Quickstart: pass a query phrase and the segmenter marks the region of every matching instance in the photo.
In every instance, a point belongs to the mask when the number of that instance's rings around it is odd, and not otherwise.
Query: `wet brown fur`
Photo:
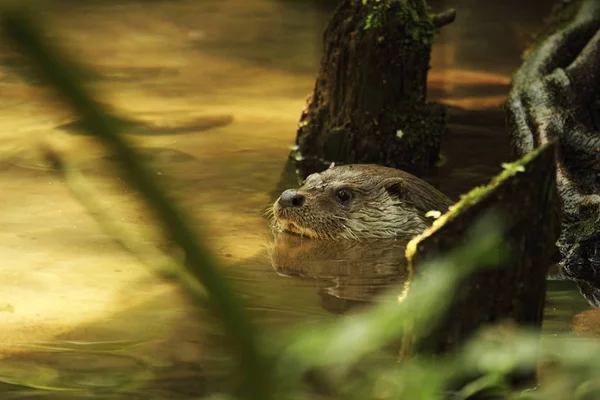
[[[321,173],[310,175],[297,191],[305,197],[304,204],[300,207],[282,209],[276,200],[272,208],[275,224],[284,230],[315,238],[326,239],[356,239],[403,237],[416,235],[431,225],[433,219],[424,215],[429,211],[434,210],[444,213],[453,202],[447,197],[429,184],[414,176],[401,170],[374,165],[355,164],[329,168]],[[352,193],[354,198],[346,205],[339,204],[334,193],[341,188],[348,188]]]

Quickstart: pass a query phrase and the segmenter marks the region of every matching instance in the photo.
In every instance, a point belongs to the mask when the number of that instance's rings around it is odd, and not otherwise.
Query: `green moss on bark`
[[[435,220],[432,226],[420,235],[416,236],[407,244],[406,251],[407,260],[411,263],[417,249],[418,243],[425,238],[430,236],[440,229],[446,223],[461,213],[462,210],[471,206],[490,193],[503,182],[520,172],[525,172],[525,166],[539,154],[546,147],[540,147],[529,153],[520,159],[512,163],[507,163],[502,165],[504,170],[493,178],[487,185],[482,185],[474,188],[470,191],[463,195],[457,203],[451,207],[449,211]]]
[[[385,20],[385,8],[388,7],[387,3],[381,0],[362,0],[362,5],[371,8],[369,12],[366,17],[364,25],[364,30],[378,29],[382,28],[384,24]]]
[[[412,0],[412,2],[402,3],[402,6],[399,11],[399,17],[404,23],[404,27],[407,38],[405,42],[407,46],[405,50],[410,49],[416,45],[421,45],[429,47],[432,45],[434,36],[436,32],[436,28],[427,10],[426,5],[422,5],[418,7],[412,4],[417,2]],[[420,14],[419,10],[423,10]]]

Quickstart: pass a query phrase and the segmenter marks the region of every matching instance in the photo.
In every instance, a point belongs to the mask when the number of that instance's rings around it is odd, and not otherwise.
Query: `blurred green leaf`
[[[62,98],[82,120],[85,127],[114,153],[122,174],[129,184],[139,192],[157,216],[164,230],[183,250],[186,256],[185,267],[203,283],[209,295],[209,305],[219,319],[241,366],[244,385],[242,391],[245,397],[257,400],[270,399],[269,378],[269,364],[262,356],[257,346],[255,328],[242,308],[242,302],[229,283],[218,270],[217,264],[212,255],[188,223],[189,219],[167,196],[156,180],[157,175],[141,164],[138,154],[122,135],[122,124],[86,91],[80,75],[72,72],[84,69],[64,55],[41,34],[40,24],[34,20],[32,11],[24,5],[11,2],[0,9],[0,26],[4,38],[15,46],[29,61],[34,70],[43,80],[53,86]]]

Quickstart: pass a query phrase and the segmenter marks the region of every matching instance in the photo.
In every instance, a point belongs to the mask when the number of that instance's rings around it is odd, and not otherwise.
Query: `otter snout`
[[[278,201],[279,206],[283,209],[288,208],[298,208],[302,206],[305,201],[305,197],[297,192],[296,190],[292,189],[288,189],[283,192],[279,198]]]
[[[311,213],[310,208],[306,203],[306,196],[293,189],[288,189],[283,192],[273,206],[273,214],[278,227],[285,231],[299,234],[304,236],[317,237],[317,234],[311,229],[305,226],[307,224],[303,221],[307,216],[310,220]]]

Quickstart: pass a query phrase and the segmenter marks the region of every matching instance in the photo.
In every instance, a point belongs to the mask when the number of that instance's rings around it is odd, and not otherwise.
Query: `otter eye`
[[[337,190],[336,189],[335,195],[336,199],[339,203],[343,205],[347,205],[352,198],[352,194],[350,190],[346,188],[342,188]]]

